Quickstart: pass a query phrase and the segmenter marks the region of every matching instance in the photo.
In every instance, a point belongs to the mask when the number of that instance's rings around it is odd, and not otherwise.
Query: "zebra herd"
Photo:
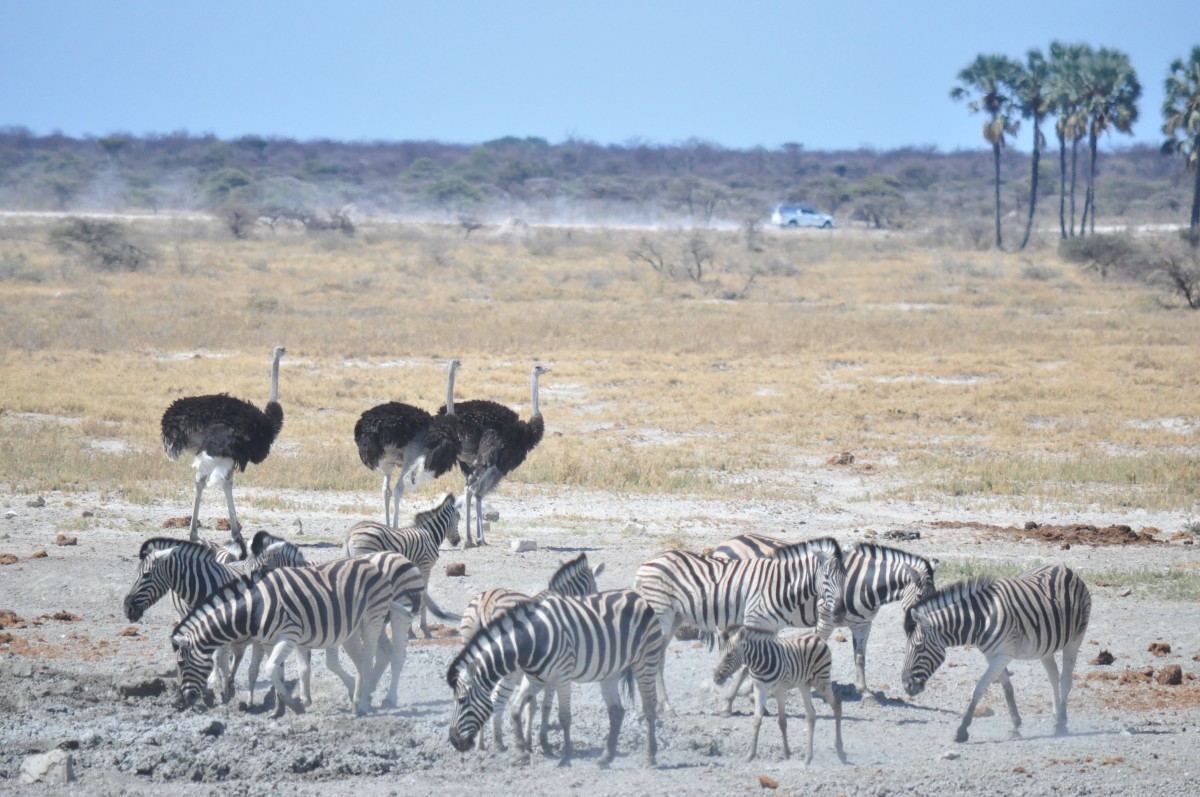
[[[460,619],[461,646],[445,673],[454,700],[448,739],[460,752],[484,744],[484,728],[491,717],[496,747],[504,750],[501,716],[507,710],[519,759],[529,760],[536,699],[544,692],[540,743],[548,751],[548,714],[557,698],[562,764],[571,758],[571,684],[598,682],[609,713],[609,731],[601,766],[612,761],[625,712],[620,693],[638,692],[646,728],[646,763],[655,765],[659,717],[672,714],[663,675],[667,646],[684,623],[721,648],[714,681],[735,680],[721,707],[729,715],[739,684],[748,673],[757,693],[750,758],[754,758],[768,695],[775,696],[785,758],[789,755],[785,704],[788,689],[799,688],[805,705],[808,731],[806,762],[812,761],[815,714],[809,691],[816,691],[834,710],[836,755],[844,762],[841,701],[832,684],[829,636],[837,626],[852,629],[857,691],[867,695],[866,646],[872,623],[883,604],[900,602],[908,644],[901,680],[909,696],[919,695],[952,646],[975,645],[989,660],[955,736],[965,742],[977,702],[994,678],[1002,684],[1015,736],[1021,726],[1007,667],[1013,659],[1041,659],[1052,684],[1057,734],[1067,733],[1066,706],[1076,657],[1090,617],[1090,595],[1082,580],[1064,566],[1041,567],[1014,579],[974,579],[937,590],[933,584],[937,562],[893,547],[860,542],[845,550],[830,536],[792,543],[756,535],[737,536],[703,552],[668,550],[639,566],[631,589],[600,590],[584,553],[560,566],[545,591],[532,596],[505,589],[489,589],[476,596],[460,617],[443,611],[427,597],[429,577],[443,541],[456,542],[460,502],[448,495],[404,529],[362,522],[347,530],[343,559],[310,566],[292,544],[259,532],[250,548],[156,538],[141,546],[137,577],[125,600],[126,615],[133,621],[169,592],[183,616],[171,636],[185,706],[206,697],[206,686],[228,702],[240,654],[251,644],[250,704],[260,659],[266,655],[279,716],[288,706],[299,713],[309,701],[309,650],[325,649],[328,666],[345,684],[352,709],[361,715],[371,710],[371,695],[386,668],[392,668],[386,705],[396,706],[408,635],[418,612],[426,636],[425,607],[444,619]],[[290,695],[282,678],[283,662],[299,650],[300,697]],[[356,671],[352,677],[338,662],[338,648],[344,648]],[[787,625],[815,630],[799,636],[778,636]]]

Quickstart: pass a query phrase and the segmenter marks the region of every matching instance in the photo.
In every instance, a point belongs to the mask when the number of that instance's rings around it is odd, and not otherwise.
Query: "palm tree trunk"
[[[1066,241],[1067,235],[1067,230],[1065,218],[1065,211],[1067,176],[1066,144],[1065,135],[1060,131],[1058,137],[1060,148],[1060,187],[1059,214],[1061,238]]]
[[[1200,231],[1200,134],[1198,134],[1194,142],[1194,151],[1197,157],[1196,170],[1196,175],[1193,194],[1193,201],[1190,220],[1190,237],[1193,243],[1197,242]]]
[[[1001,147],[999,142],[993,143],[995,183],[995,215],[996,245],[998,249],[1002,249],[1001,218],[1001,187],[1000,179]]]
[[[1090,212],[1090,230],[1094,235],[1094,185],[1098,137],[1093,125],[1093,127],[1089,132],[1089,164],[1086,197],[1081,222],[1080,235],[1082,236],[1087,230]]]
[[[1075,235],[1074,226],[1076,215],[1076,207],[1077,165],[1078,148],[1079,138],[1075,137],[1072,141],[1072,152],[1070,182],[1070,223],[1069,230],[1072,237]]]
[[[1036,208],[1040,157],[1040,143],[1041,137],[1039,125],[1035,116],[1034,122],[1031,179],[1031,186],[1029,212],[1023,239],[1019,247],[1022,251],[1026,246],[1029,240]]]

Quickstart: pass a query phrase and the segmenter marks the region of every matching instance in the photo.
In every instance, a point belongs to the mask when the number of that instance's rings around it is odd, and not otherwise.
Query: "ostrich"
[[[362,463],[371,470],[382,472],[385,522],[389,527],[399,523],[399,504],[405,489],[405,483],[414,488],[431,479],[441,476],[454,466],[459,450],[459,445],[453,399],[455,373],[461,362],[452,358],[448,363],[447,402],[448,412],[435,418],[426,410],[399,402],[387,402],[365,411],[355,425],[354,436]],[[401,473],[393,488],[392,471],[398,467]]]
[[[244,472],[247,463],[259,464],[265,460],[283,424],[283,411],[279,403],[278,377],[281,357],[286,351],[282,345],[273,349],[270,398],[262,411],[249,402],[223,394],[183,397],[175,400],[162,415],[161,425],[163,446],[169,459],[175,462],[184,451],[194,454],[192,466],[195,470],[195,497],[190,523],[189,540],[198,541],[198,516],[202,493],[208,484],[222,482],[227,502],[231,536],[235,542],[245,545],[233,503],[232,484],[234,469]]]
[[[515,411],[496,402],[485,400],[472,400],[439,409],[438,416],[457,414],[460,441],[459,464],[466,477],[464,500],[466,511],[464,547],[486,544],[483,538],[482,517],[482,501],[505,475],[518,467],[543,437],[544,425],[539,406],[538,391],[540,375],[550,370],[548,366],[536,363],[531,370],[531,415],[528,421],[521,420]],[[476,511],[476,533],[473,540],[471,530],[471,507],[473,498]]]

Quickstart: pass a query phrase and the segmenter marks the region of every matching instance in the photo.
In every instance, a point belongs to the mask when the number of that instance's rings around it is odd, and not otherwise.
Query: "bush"
[[[1093,269],[1099,272],[1102,280],[1107,279],[1109,272],[1118,269],[1134,269],[1141,254],[1137,244],[1127,234],[1095,234],[1065,239],[1059,245],[1058,254],[1064,261],[1082,264],[1085,269]]]
[[[122,225],[112,221],[83,218],[70,218],[50,232],[50,244],[61,254],[75,256],[91,269],[105,272],[140,271],[146,268],[154,259],[153,255],[129,241]]]

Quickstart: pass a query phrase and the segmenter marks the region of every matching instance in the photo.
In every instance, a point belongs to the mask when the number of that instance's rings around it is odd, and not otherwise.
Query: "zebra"
[[[466,644],[481,625],[491,621],[507,608],[518,604],[536,601],[549,595],[582,596],[598,592],[596,579],[604,570],[603,562],[593,570],[588,563],[586,553],[582,553],[559,566],[551,578],[547,589],[535,596],[504,588],[492,588],[477,594],[467,606],[460,624],[460,636]],[[502,710],[522,679],[515,673],[498,683],[493,698],[493,731],[497,749],[503,751],[507,749],[503,741],[503,719]],[[549,713],[553,703],[553,693],[548,691],[542,706],[542,722],[539,740],[544,750],[549,746],[547,731]],[[531,748],[534,700],[530,700],[525,750]],[[484,749],[485,735],[481,728],[478,739],[479,749]]]
[[[905,613],[918,602],[934,593],[934,574],[938,563],[903,550],[867,542],[858,542],[843,552],[845,568],[845,623],[852,631],[856,676],[856,689],[860,695],[869,695],[865,674],[866,650],[873,620],[884,604],[899,600]],[[713,555],[733,559],[747,559],[770,556],[791,543],[762,535],[746,534],[726,540],[714,548]],[[803,622],[796,624],[816,628],[819,620],[815,597],[802,608]],[[823,638],[827,640],[834,627],[823,627]]]
[[[780,639],[775,632],[739,627],[722,640],[722,657],[714,673],[714,681],[720,686],[734,673],[748,667],[755,682],[757,698],[753,724],[753,736],[748,761],[757,757],[758,738],[768,693],[773,695],[777,703],[778,721],[782,736],[784,758],[790,758],[787,733],[786,699],[789,688],[798,688],[804,701],[808,733],[805,765],[810,764],[813,756],[813,734],[815,726],[815,713],[809,690],[814,689],[833,710],[835,722],[835,749],[840,760],[846,764],[841,732],[842,707],[840,699],[833,689],[831,676],[832,656],[829,646],[819,635],[812,633]]]
[[[1050,680],[1056,716],[1055,735],[1067,734],[1067,705],[1076,658],[1090,619],[1091,597],[1084,581],[1062,564],[1031,569],[1016,578],[980,578],[955,584],[916,604],[905,619],[908,646],[901,679],[909,696],[917,696],[945,658],[947,646],[974,645],[985,655],[989,664],[975,688],[956,735],[956,741],[965,743],[976,706],[989,684],[999,676],[1012,722],[1011,736],[1018,737],[1021,723],[1007,666],[1013,660],[1040,659]],[[1062,650],[1061,673],[1053,654]]]
[[[388,693],[383,705],[394,708],[398,703],[398,688],[400,676],[406,657],[407,634],[400,633],[399,629],[410,629],[413,616],[421,605],[426,583],[419,569],[403,555],[389,551],[382,551],[363,557],[382,572],[391,591],[388,620],[393,630],[394,639],[390,640],[382,628],[378,642],[377,653],[370,676],[372,688],[380,679],[384,670],[391,664],[391,678]],[[369,662],[364,660],[363,667],[370,666]]]
[[[597,763],[605,768],[615,756],[618,735],[625,712],[618,692],[621,682],[630,694],[636,680],[647,728],[646,757],[648,766],[656,765],[656,700],[654,680],[662,650],[662,628],[653,608],[636,591],[613,590],[581,597],[549,596],[535,602],[517,603],[480,627],[447,668],[447,681],[454,694],[455,705],[448,739],[461,752],[468,750],[493,709],[492,693],[497,683],[511,673],[521,670],[533,685],[558,689],[559,717],[564,739],[559,764],[568,766],[573,748],[570,732],[570,683],[599,682],[608,709],[609,727],[606,750]],[[514,737],[521,742],[520,711],[514,712]],[[525,695],[520,693],[516,705],[521,706]],[[520,757],[527,760],[529,750]]]
[[[802,609],[819,594],[821,628],[841,623],[844,618],[844,566],[840,548],[835,540],[826,536],[778,549],[773,557],[747,560],[733,560],[678,550],[664,552],[642,564],[636,572],[634,588],[654,607],[662,625],[664,650],[681,621],[695,626],[712,641],[711,632],[726,630],[738,624],[774,631],[788,624],[803,624]],[[663,672],[664,656],[660,656],[656,688],[664,711],[669,711]],[[727,710],[733,699],[728,697]]]
[[[429,578],[437,561],[442,541],[446,540],[452,545],[458,545],[461,539],[458,531],[459,505],[453,494],[446,494],[434,508],[417,513],[411,526],[393,529],[384,523],[368,520],[357,523],[347,531],[344,547],[346,558],[381,551],[394,551],[402,554],[419,568],[426,582],[426,588],[420,611],[420,626],[423,636],[429,640],[432,636],[427,623],[427,606],[440,619],[461,620],[458,616],[444,612],[432,599],[428,591]]]
[[[124,613],[131,622],[138,622],[147,609],[169,592],[181,619],[202,600],[225,584],[260,570],[278,566],[294,566],[306,564],[297,546],[261,531],[254,536],[251,559],[245,559],[245,545],[239,541],[221,545],[205,541],[194,542],[163,537],[152,538],[144,542],[139,552],[139,569],[134,582],[124,600]],[[226,659],[225,667],[214,670],[213,687],[220,687],[223,702],[229,702],[234,695],[233,675],[237,672],[246,645],[238,644],[221,650],[218,654]],[[260,646],[253,646],[249,666],[249,705],[253,707],[255,684],[264,652]],[[221,672],[228,672],[231,676],[224,684],[218,683]],[[308,683],[301,685],[307,695]],[[268,548],[265,544],[268,540],[275,541]]]
[[[282,665],[293,647],[327,649],[344,646],[357,667],[358,677],[352,679],[331,656],[327,666],[345,682],[359,716],[368,712],[371,687],[368,663],[374,661],[377,642],[393,601],[392,589],[383,572],[366,558],[358,557],[308,567],[280,568],[254,574],[250,580],[229,582],[200,603],[178,624],[171,638],[181,677],[181,693],[185,707],[195,703],[203,693],[202,686],[214,664],[213,653],[220,645],[252,640],[274,646],[267,664],[278,698],[275,717],[283,715],[285,705],[302,714],[305,704],[287,694],[282,675]],[[301,657],[302,681],[307,677],[307,662]]]

